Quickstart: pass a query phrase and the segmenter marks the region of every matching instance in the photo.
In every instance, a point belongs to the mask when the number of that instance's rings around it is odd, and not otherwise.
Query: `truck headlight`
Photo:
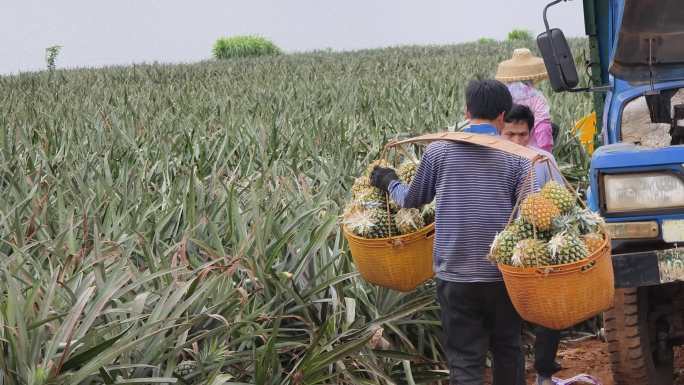
[[[604,194],[606,210],[609,213],[638,211],[684,207],[684,181],[676,175],[657,173],[635,173],[633,174],[607,174],[603,176]]]

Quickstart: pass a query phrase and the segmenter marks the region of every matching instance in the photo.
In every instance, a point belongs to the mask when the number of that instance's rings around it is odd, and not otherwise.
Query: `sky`
[[[218,37],[242,34],[256,34],[269,38],[288,53],[319,49],[348,50],[412,44],[449,44],[475,40],[483,36],[502,40],[511,29],[518,28],[531,30],[535,35],[543,30],[542,9],[549,0],[341,0],[194,0],[0,0],[0,75],[45,69],[45,48],[54,45],[64,46],[57,60],[57,68],[87,67],[149,62],[193,62],[210,58],[212,44]],[[579,36],[584,34],[581,1],[575,0],[550,8],[549,17],[551,25],[563,29],[567,36]]]

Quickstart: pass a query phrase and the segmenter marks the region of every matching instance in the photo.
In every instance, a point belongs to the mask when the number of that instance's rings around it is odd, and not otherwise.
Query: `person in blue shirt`
[[[392,168],[376,167],[371,176],[371,184],[390,193],[392,199],[401,207],[419,207],[435,200],[435,233],[433,260],[442,327],[445,332],[443,347],[448,361],[451,384],[466,385],[483,385],[487,349],[491,349],[493,358],[493,385],[524,385],[524,360],[521,349],[521,319],[511,303],[500,270],[486,258],[496,233],[504,228],[517,201],[529,191],[530,184],[525,182],[532,166],[527,159],[488,147],[463,142],[435,141],[426,147],[411,185],[402,184]],[[466,90],[466,115],[470,122],[467,132],[497,135],[504,127],[506,114],[512,107],[512,98],[506,86],[496,80],[476,80],[469,83]]]
[[[547,182],[554,180],[562,184],[564,183],[553,155],[543,150],[530,146],[530,133],[534,125],[534,115],[528,107],[523,105],[514,105],[505,118],[505,125],[502,131],[501,136],[517,144],[533,148],[547,157],[554,167],[550,167],[543,163],[535,163],[535,191],[539,190]],[[553,385],[552,375],[560,370],[561,366],[555,361],[560,340],[560,331],[545,328],[538,325],[535,331],[536,338],[534,347],[535,353],[535,361],[534,366],[537,373],[536,385]]]
[[[551,153],[530,144],[531,140],[530,128],[530,124],[534,125],[534,115],[529,107],[522,105],[513,105],[512,109],[506,114],[504,127],[501,132],[501,136],[519,145],[531,148],[543,155],[549,160],[550,165],[540,162],[535,165],[535,190],[539,190],[545,184],[549,181],[554,180],[562,184],[564,183],[563,178],[559,171],[558,166],[554,157]]]

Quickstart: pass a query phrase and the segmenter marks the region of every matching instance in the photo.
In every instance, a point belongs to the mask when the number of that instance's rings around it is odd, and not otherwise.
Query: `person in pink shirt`
[[[495,78],[506,84],[513,98],[513,103],[526,106],[534,113],[535,124],[530,137],[530,145],[549,152],[553,151],[553,131],[548,102],[542,92],[535,87],[535,83],[548,78],[543,59],[536,57],[526,48],[515,49],[511,59],[501,62],[498,66]]]

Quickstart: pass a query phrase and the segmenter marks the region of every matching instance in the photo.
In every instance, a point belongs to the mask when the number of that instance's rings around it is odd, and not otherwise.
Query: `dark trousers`
[[[437,292],[441,310],[441,318],[445,336],[444,346],[449,366],[451,385],[483,385],[486,354],[489,348],[493,355],[493,385],[525,385],[524,359],[521,349],[521,319],[513,307],[503,282],[487,283],[459,283],[437,280]]]
[[[535,331],[536,337],[534,346],[535,356],[535,362],[534,367],[538,374],[546,377],[550,377],[558,371],[555,361],[560,340],[561,332],[557,330],[548,329],[544,327],[538,326]]]

